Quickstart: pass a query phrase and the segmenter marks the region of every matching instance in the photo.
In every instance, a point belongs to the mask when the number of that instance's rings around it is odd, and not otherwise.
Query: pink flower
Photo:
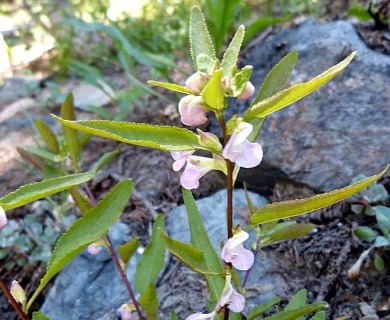
[[[211,312],[213,313],[204,314],[200,312],[199,312],[192,314],[185,319],[186,320],[213,320],[215,315],[215,311]]]
[[[185,169],[180,178],[180,182],[183,187],[187,189],[195,189],[199,187],[199,179],[212,170],[219,170],[226,173],[226,164],[223,158],[217,155],[213,155],[213,158],[202,157],[198,156],[192,156],[188,157],[187,164]]]
[[[5,212],[1,206],[0,207],[0,230],[2,230],[7,224],[7,217],[5,213]]]
[[[243,270],[247,270],[251,268],[254,262],[254,255],[251,251],[244,248],[243,243],[249,238],[249,234],[241,229],[240,231],[234,234],[232,238],[229,238],[222,249],[221,254],[221,258],[226,262],[231,263],[236,269]]]
[[[250,81],[248,81],[243,91],[237,98],[238,99],[244,101],[249,99],[253,94],[255,90],[255,89],[253,85]]]
[[[121,319],[124,320],[132,320],[133,318],[131,314],[131,309],[132,309],[129,304],[125,303],[127,304],[123,304],[120,308]]]
[[[198,72],[197,72],[193,74],[185,81],[185,86],[193,92],[193,93],[198,94],[202,91],[202,88],[204,80],[204,76]]]
[[[240,312],[244,309],[245,305],[245,297],[235,291],[231,283],[231,276],[229,273],[227,276],[226,274],[225,284],[221,297],[217,304],[216,309],[218,312],[222,307],[227,306],[231,311],[236,312]]]
[[[200,96],[188,95],[184,97],[179,101],[179,105],[178,107],[181,118],[182,123],[188,126],[196,126],[201,125],[208,121],[205,115],[206,111],[202,103],[202,99]]]
[[[222,155],[223,153],[224,158],[228,159],[241,167],[247,168],[251,168],[259,165],[262,159],[263,155],[263,151],[261,146],[257,143],[250,143],[247,139],[253,130],[253,126],[251,124],[244,122],[240,122],[234,131],[224,149]]]
[[[89,245],[87,251],[88,249],[88,252],[92,255],[96,255],[100,253],[102,247],[98,244],[97,243],[93,243]]]
[[[193,151],[183,151],[171,152],[171,155],[175,161],[173,164],[173,170],[175,171],[179,171],[185,164],[188,159],[195,151],[196,150],[191,150]]]

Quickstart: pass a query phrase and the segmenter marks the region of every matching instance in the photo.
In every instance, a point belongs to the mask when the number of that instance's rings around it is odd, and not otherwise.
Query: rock
[[[211,242],[216,250],[220,252],[220,242],[226,239],[227,232],[226,227],[226,190],[221,190],[211,196],[206,198],[200,199],[196,201],[199,211],[203,220]],[[166,221],[166,229],[169,235],[174,238],[184,242],[190,242],[190,234],[185,206],[181,205],[171,211],[169,216]],[[235,189],[233,195],[234,217],[234,223],[243,225],[244,226],[248,224],[249,215],[244,190],[240,189]],[[263,197],[250,191],[249,194],[254,206],[258,208],[268,203],[268,201]]]
[[[115,266],[106,250],[102,250],[98,255],[94,256],[85,251],[74,259],[60,272],[55,281],[54,285],[50,290],[41,310],[45,314],[52,320],[71,320],[110,319],[109,315],[114,313],[122,304],[128,300],[128,293]],[[110,234],[114,244],[116,246],[129,240],[129,228],[124,223],[117,223],[110,230]],[[133,257],[130,261],[127,271],[129,279],[133,277],[137,258]]]
[[[379,172],[389,163],[390,153],[388,146],[390,135],[389,121],[390,117],[390,57],[373,51],[367,47],[359,37],[351,23],[344,21],[333,22],[322,24],[311,21],[307,21],[294,28],[282,31],[258,46],[251,49],[243,63],[253,65],[255,71],[251,79],[257,90],[270,69],[284,56],[292,50],[297,50],[299,54],[298,62],[288,85],[309,80],[343,59],[352,51],[356,50],[358,54],[348,67],[343,72],[317,91],[289,107],[269,116],[265,124],[259,140],[264,150],[264,161],[258,169],[242,170],[239,180],[246,180],[249,186],[259,188],[273,185],[276,181],[285,179],[309,186],[316,191],[327,191],[345,186],[358,174],[371,175]],[[250,103],[249,102],[232,105],[231,114],[243,112]]]

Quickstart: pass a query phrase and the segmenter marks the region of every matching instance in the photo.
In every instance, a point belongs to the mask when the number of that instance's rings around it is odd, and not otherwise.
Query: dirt
[[[390,267],[387,262],[385,271],[379,272],[374,269],[372,259],[367,259],[362,269],[361,276],[354,280],[347,279],[347,271],[356,261],[368,245],[360,242],[351,233],[358,223],[373,224],[373,220],[357,218],[349,209],[349,205],[343,202],[329,208],[298,219],[318,224],[317,232],[308,236],[274,245],[271,248],[279,258],[278,273],[283,275],[291,289],[283,299],[288,299],[300,288],[307,288],[309,302],[323,300],[329,303],[327,310],[327,319],[390,319]],[[147,244],[151,224],[157,212],[167,215],[170,210],[182,202],[179,179],[179,175],[171,170],[172,160],[169,154],[158,150],[122,145],[120,155],[90,184],[96,198],[101,198],[118,181],[124,177],[132,177],[135,187],[131,201],[132,213],[122,216],[122,221],[130,225],[133,235],[140,236],[143,244]],[[162,315],[167,318],[171,310],[176,310],[181,319],[190,313],[206,308],[207,300],[207,288],[204,279],[180,265],[175,259],[171,258],[168,267],[159,279],[159,289]],[[6,163],[0,179],[0,183],[3,187],[0,191],[1,196],[21,185],[37,180],[36,172],[17,159]],[[132,113],[131,121],[165,124],[179,125],[178,116],[175,106],[161,105],[154,99],[150,99],[148,110],[139,109]],[[16,266],[9,271],[0,270],[2,276],[8,284],[14,279],[18,279],[31,295],[44,271],[43,264],[34,264],[25,269]],[[373,31],[368,27],[358,26],[357,29],[371,47],[385,53],[390,54],[389,37],[388,31]],[[269,190],[271,202],[312,195],[312,191],[296,185],[286,183],[276,185],[274,190]],[[118,143],[94,137],[87,147],[84,169],[88,168],[103,152],[111,151],[119,147]],[[197,198],[209,195],[222,188],[225,180],[218,174],[210,174],[204,178],[200,188],[194,193]],[[12,320],[17,318],[4,296],[0,293],[0,309],[1,319]],[[18,218],[28,214],[31,207],[26,206],[11,213],[11,218]],[[382,181],[390,192],[390,179]],[[5,264],[12,261],[1,261]]]

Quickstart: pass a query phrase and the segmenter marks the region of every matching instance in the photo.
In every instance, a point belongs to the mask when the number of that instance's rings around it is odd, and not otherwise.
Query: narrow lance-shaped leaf
[[[271,70],[267,75],[256,97],[252,103],[251,106],[265,99],[270,97],[282,89],[285,85],[290,76],[297,61],[298,57],[298,52],[294,50],[281,59]],[[253,125],[254,129],[248,139],[249,141],[254,142],[260,134],[262,127],[266,117],[261,118],[256,118],[251,120],[250,123]]]
[[[120,245],[117,250],[118,250],[118,253],[122,261],[126,264],[126,268],[129,261],[136,251],[139,245],[139,238],[137,237],[135,238],[134,238],[124,244]]]
[[[315,227],[315,225],[310,223],[301,223],[299,224],[295,224],[286,226],[269,233],[263,240],[262,243],[270,243],[272,242],[285,240],[300,237],[306,235],[312,231]]]
[[[12,192],[0,199],[0,204],[3,209],[8,210],[20,207],[26,204],[40,199],[57,193],[71,188],[75,186],[79,185],[88,181],[94,176],[94,172],[85,172],[87,173],[75,174],[69,175],[58,178],[50,179],[35,183],[23,186]]]
[[[201,54],[205,54],[211,58],[216,60],[216,56],[214,47],[208,30],[205,21],[204,17],[199,7],[195,6],[191,9],[190,22],[190,35],[191,55],[194,65],[197,71],[197,57]]]
[[[343,70],[351,61],[356,54],[354,51],[345,59],[336,65],[332,67],[323,73],[307,82],[294,85],[284,90],[279,92],[268,98],[259,102],[248,108],[243,117],[245,121],[249,121],[255,118],[261,118],[273,113],[297,101],[311,93],[329,81]]]
[[[210,272],[207,265],[204,257],[203,252],[194,246],[171,238],[165,234],[161,229],[160,231],[160,235],[167,249],[178,259],[185,265],[190,269],[198,273],[206,275],[213,275],[215,276],[223,274],[220,274]]]
[[[77,134],[74,130],[70,129],[69,127],[63,126],[63,132],[65,140],[72,162],[73,167],[77,169],[78,158],[80,149]],[[70,120],[76,120],[75,115],[75,111],[73,99],[73,94],[69,93],[62,105],[61,110],[61,115],[63,119]]]
[[[32,315],[32,320],[50,320],[49,318],[40,311],[38,312],[34,312]]]
[[[314,316],[309,319],[310,320],[325,320],[326,318],[326,313],[323,311],[316,313]]]
[[[143,294],[149,285],[152,284],[157,277],[163,267],[164,263],[165,248],[160,238],[159,234],[159,230],[163,230],[164,226],[163,217],[162,215],[158,215],[154,223],[152,235],[149,243],[137,264],[134,276],[134,284],[135,288],[139,294]]]
[[[91,170],[96,172],[102,169],[103,168],[112,161],[114,160],[119,153],[121,151],[117,150],[113,150],[115,151],[108,152],[103,154],[94,164]]]
[[[57,163],[61,162],[63,159],[63,157],[61,155],[55,154],[45,149],[33,146],[28,146],[24,149],[31,154],[35,155],[41,158],[48,160],[52,162]]]
[[[161,87],[172,91],[186,94],[190,94],[193,92],[187,88],[176,84],[160,82],[151,80],[150,80],[146,83],[153,85]]]
[[[247,319],[248,320],[253,320],[257,317],[261,315],[269,309],[280,302],[282,298],[276,297],[273,298],[261,304],[252,309],[252,311],[248,314]]]
[[[256,211],[251,217],[251,222],[247,229],[255,226],[259,224],[271,221],[278,220],[295,216],[321,209],[335,203],[347,198],[368,186],[382,177],[389,167],[387,166],[383,171],[376,175],[369,177],[349,186],[329,192],[317,195],[309,198],[280,202],[269,204]]]
[[[292,297],[287,305],[284,309],[284,311],[293,310],[298,309],[306,305],[307,294],[307,290],[305,289],[301,289]]]
[[[221,83],[222,73],[222,69],[221,69],[214,72],[211,77],[204,89],[203,88],[202,95],[203,101],[206,105],[206,106],[212,110],[222,110],[225,106],[225,101],[226,101],[224,92]]]
[[[154,148],[166,151],[183,151],[197,149],[208,150],[199,144],[197,136],[190,130],[168,126],[158,126],[147,124],[138,123],[118,122],[103,120],[77,121],[69,121],[53,116],[58,121],[64,125],[76,130],[78,130],[106,138],[130,144]]]
[[[147,287],[143,294],[139,297],[139,302],[146,314],[146,318],[149,320],[156,320],[158,319],[158,315],[159,307],[157,291],[155,285],[151,282]]]
[[[237,30],[223,57],[222,64],[221,62],[221,67],[223,70],[224,76],[228,77],[229,78],[233,75],[233,71],[237,64],[238,57],[245,33],[245,28],[242,24]]]
[[[192,194],[190,190],[183,188],[183,196],[188,218],[192,244],[203,252],[205,260],[210,272],[223,274],[223,269],[219,257],[211,243],[208,235]],[[215,302],[217,302],[223,290],[224,284],[224,280],[220,277],[208,276],[206,279],[210,289],[210,299]]]
[[[51,152],[55,153],[59,153],[59,144],[57,139],[55,135],[50,128],[46,123],[38,119],[37,118],[34,122],[35,127],[36,127],[40,134],[47,147]]]
[[[17,151],[25,161],[27,161],[31,164],[37,169],[41,171],[44,171],[44,165],[39,157],[38,157],[34,154],[20,147],[16,147]]]
[[[27,307],[28,310],[39,294],[51,279],[67,264],[78,254],[86,248],[91,243],[97,240],[107,233],[109,227],[115,223],[122,213],[130,197],[132,186],[131,180],[123,180],[115,186],[105,198],[72,225],[67,232],[62,235],[57,242],[52,255],[47,265],[46,275],[42,278],[38,287],[29,301]]]
[[[266,320],[293,320],[297,319],[302,316],[309,314],[316,311],[327,307],[327,303],[325,302],[318,302],[311,304],[301,307],[297,309],[284,311],[278,313],[272,316],[263,319]]]

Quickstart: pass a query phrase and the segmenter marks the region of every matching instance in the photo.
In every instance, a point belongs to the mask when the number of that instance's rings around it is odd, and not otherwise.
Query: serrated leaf
[[[306,305],[307,294],[307,290],[305,289],[301,289],[292,297],[287,305],[284,309],[284,311],[289,311],[298,309]]]
[[[294,320],[300,317],[316,311],[327,307],[327,303],[325,302],[315,302],[317,303],[310,304],[294,310],[289,310],[280,312],[272,316],[263,319],[266,320]]]
[[[119,150],[115,150],[110,152],[105,153],[96,161],[91,169],[91,170],[96,172],[102,169],[103,168],[112,161],[114,160],[119,153]]]
[[[159,307],[157,291],[155,285],[151,282],[146,288],[146,289],[139,299],[139,302],[146,314],[146,319],[151,320],[157,320],[158,318],[158,313]]]
[[[41,136],[46,145],[49,150],[50,151],[54,153],[59,153],[59,144],[57,139],[55,135],[49,126],[44,122],[39,119],[34,120],[34,124]]]
[[[77,168],[78,156],[79,156],[80,148],[78,139],[76,131],[68,127],[64,126],[62,128],[64,136],[68,151],[72,160],[72,164],[74,168]],[[75,115],[75,111],[73,99],[73,96],[70,92],[66,98],[61,107],[61,117],[66,120],[70,120],[71,121],[76,120]]]
[[[257,317],[261,315],[269,309],[280,302],[282,298],[276,297],[273,298],[261,304],[252,309],[252,311],[248,314],[247,319],[248,320],[253,320]]]
[[[20,147],[16,147],[17,151],[22,157],[23,159],[27,161],[31,164],[37,169],[43,172],[44,170],[44,165],[39,157]]]
[[[192,94],[192,91],[185,87],[175,84],[161,82],[150,80],[146,83],[153,85],[161,87],[172,91],[187,94]]]
[[[196,59],[197,63],[196,62],[197,68],[197,72],[202,72],[208,74],[212,74],[214,70],[216,70],[217,69],[219,65],[219,61],[218,59],[214,59],[205,54],[199,54]]]
[[[45,149],[44,149],[37,147],[32,146],[28,146],[24,148],[29,153],[44,159],[48,160],[52,162],[57,163],[61,162],[63,159],[63,157],[57,154],[55,154]]]
[[[28,310],[36,298],[51,279],[67,264],[77,255],[81,252],[91,243],[97,240],[105,234],[106,234],[110,226],[118,220],[130,198],[132,186],[132,181],[127,179],[120,182],[94,207],[72,225],[67,232],[62,235],[57,242],[52,255],[47,265],[46,275],[42,278],[38,287],[29,301],[27,307]]]
[[[179,260],[190,269],[198,273],[206,275],[220,276],[222,274],[218,274],[210,272],[206,263],[203,252],[194,246],[171,238],[165,234],[161,229],[160,231],[160,235],[167,249]]]
[[[315,225],[311,223],[302,223],[298,224],[295,224],[286,226],[282,228],[269,232],[266,237],[265,242],[268,243],[285,240],[291,239],[299,237],[306,235],[312,231],[315,227]]]
[[[316,313],[314,316],[309,319],[310,320],[325,320],[326,318],[326,313],[323,311]]]
[[[69,175],[58,178],[50,179],[35,183],[23,186],[12,192],[0,199],[0,204],[4,210],[8,210],[20,207],[26,204],[71,188],[72,187],[79,185],[88,181],[94,176],[94,172],[85,172],[87,173],[75,174]]]
[[[154,223],[152,234],[151,238],[144,252],[140,258],[137,264],[134,276],[134,284],[135,288],[139,294],[143,294],[148,286],[154,282],[163,267],[164,263],[165,248],[163,242],[162,244],[159,234],[159,230],[164,230],[164,223],[162,215],[158,215]]]
[[[188,218],[191,238],[191,244],[203,252],[203,255],[207,266],[210,272],[222,274],[223,270],[219,257],[211,243],[208,235],[192,194],[190,190],[183,188],[183,196]],[[224,280],[220,277],[207,276],[206,278],[210,291],[210,298],[213,302],[217,302],[220,297],[224,287]]]
[[[56,166],[48,164],[47,163],[44,167],[43,174],[43,178],[46,179],[50,179],[62,177],[64,175],[64,171],[59,168]]]
[[[120,245],[117,250],[118,250],[118,253],[122,261],[126,264],[126,268],[129,261],[136,251],[139,245],[139,238],[137,237],[135,238],[134,238],[124,244]]]
[[[247,65],[234,75],[234,85],[232,85],[233,94],[234,98],[242,94],[246,87],[246,85],[252,75],[253,67],[249,65]]]
[[[38,312],[34,312],[32,315],[32,320],[50,320],[50,318],[49,318],[44,314],[40,311]]]
[[[215,110],[220,110],[224,108],[226,103],[225,95],[223,88],[221,84],[221,80],[223,73],[222,68],[213,73],[210,79],[203,90],[202,93],[203,102],[207,105],[208,109]]]
[[[208,30],[205,21],[204,17],[199,7],[195,6],[191,9],[190,22],[190,35],[191,55],[196,71],[197,69],[197,59],[198,55],[203,54],[207,55],[213,59],[216,59],[216,56],[214,47]]]
[[[78,130],[106,138],[130,144],[154,148],[166,151],[184,151],[196,149],[206,149],[199,144],[197,136],[191,131],[186,129],[168,126],[158,126],[147,124],[138,123],[118,122],[103,120],[75,121],[69,121],[53,116],[58,121],[64,125],[76,130]]]
[[[229,78],[232,77],[234,68],[236,67],[241,46],[244,38],[245,32],[245,28],[242,24],[237,30],[223,57],[222,64],[221,62],[221,67],[223,71],[224,76]]]
[[[311,93],[329,81],[343,70],[351,61],[357,52],[353,52],[345,59],[318,76],[305,83],[299,83],[277,93],[272,96],[253,105],[245,112],[243,117],[245,121],[249,121],[255,118],[261,118],[280,110],[297,101]]]
[[[374,232],[371,228],[364,226],[360,226],[362,227],[357,227],[354,231],[354,233],[360,240],[365,241],[369,241],[369,242],[373,241],[376,237],[377,235],[375,231]]]
[[[368,186],[382,177],[388,169],[388,165],[385,169],[378,174],[367,178],[356,183],[340,189],[333,190],[333,191],[317,195],[309,198],[280,202],[269,204],[261,208],[251,216],[251,222],[247,229],[248,229],[262,223],[288,218],[318,210],[345,199]]]

